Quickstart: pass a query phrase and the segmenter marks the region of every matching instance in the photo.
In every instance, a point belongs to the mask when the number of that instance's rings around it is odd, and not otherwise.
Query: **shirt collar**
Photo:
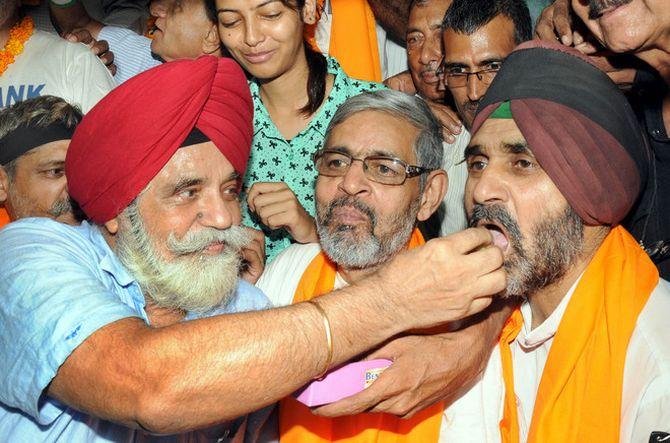
[[[118,285],[122,287],[127,287],[136,281],[128,272],[120,262],[100,231],[100,228],[85,221],[81,225],[88,224],[90,235],[90,239],[96,246],[99,250],[102,257],[100,261],[100,268],[114,278]]]
[[[530,350],[539,347],[554,337],[571,298],[578,284],[581,279],[581,275],[573,284],[567,293],[556,308],[546,320],[535,328],[531,330],[532,320],[532,311],[529,303],[527,299],[522,304],[520,310],[524,320],[522,328],[516,339],[520,346],[526,350]]]

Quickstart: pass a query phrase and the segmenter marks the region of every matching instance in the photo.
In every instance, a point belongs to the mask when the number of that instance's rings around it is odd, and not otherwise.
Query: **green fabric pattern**
[[[513,119],[511,108],[510,101],[505,101],[500,104],[495,111],[490,114],[489,118],[496,119]]]

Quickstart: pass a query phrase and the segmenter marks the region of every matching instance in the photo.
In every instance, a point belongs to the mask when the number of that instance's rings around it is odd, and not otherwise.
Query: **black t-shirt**
[[[623,223],[633,236],[640,241],[648,252],[656,251],[656,254],[651,254],[660,271],[661,277],[670,281],[670,139],[663,121],[662,109],[665,96],[670,92],[667,84],[655,74],[639,70],[630,99],[646,135],[653,157],[647,184],[636,205]]]

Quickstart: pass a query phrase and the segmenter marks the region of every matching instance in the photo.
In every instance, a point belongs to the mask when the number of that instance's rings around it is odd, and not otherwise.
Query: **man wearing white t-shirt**
[[[0,47],[5,47],[10,40],[10,29],[19,27],[30,36],[25,43],[22,51],[15,55],[14,60],[0,76],[0,107],[6,107],[23,100],[44,95],[52,95],[62,98],[71,104],[80,107],[85,113],[115,86],[114,82],[109,72],[99,59],[93,55],[86,46],[68,42],[44,32],[33,29],[28,19],[19,19],[19,2],[15,0],[0,1]]]

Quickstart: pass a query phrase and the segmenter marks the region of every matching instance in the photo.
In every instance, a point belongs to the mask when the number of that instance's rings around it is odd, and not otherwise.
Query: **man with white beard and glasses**
[[[419,248],[425,242],[416,224],[431,216],[443,200],[448,184],[447,173],[441,169],[443,146],[440,125],[421,98],[390,90],[381,90],[352,97],[339,107],[327,129],[324,146],[315,156],[315,167],[318,173],[315,190],[317,232],[320,244],[294,244],[279,255],[268,267],[257,284],[277,306],[317,299],[332,290],[358,284],[405,250]],[[281,443],[311,441],[338,441],[377,442],[396,441],[400,436],[408,441],[425,442],[477,440],[478,431],[470,426],[475,415],[468,414],[459,405],[445,409],[462,394],[461,390],[480,374],[509,311],[501,310],[487,319],[455,332],[433,331],[435,335],[407,334],[373,353],[379,358],[390,358],[395,362],[368,388],[361,393],[317,410],[320,415],[338,416],[333,418],[317,417],[305,406],[290,397],[281,401],[277,411]],[[451,235],[445,239],[458,239],[468,231]],[[394,391],[409,391],[397,398],[391,395]],[[494,253],[496,248],[486,248],[481,252]],[[362,412],[387,412],[383,414],[366,414]]]
[[[65,167],[69,192],[90,220],[75,227],[40,218],[22,219],[0,230],[0,280],[2,331],[0,335],[0,371],[5,377],[0,390],[0,436],[9,441],[138,441],[161,438],[146,433],[171,434],[170,441],[241,439],[254,431],[238,418],[279,400],[327,370],[406,330],[434,326],[476,313],[490,304],[491,296],[506,286],[501,253],[490,246],[492,236],[484,229],[471,229],[456,239],[436,241],[405,257],[401,256],[356,286],[313,302],[271,310],[265,295],[244,280],[255,281],[262,267],[262,238],[252,239],[247,229],[240,227],[239,189],[251,148],[253,107],[245,76],[237,64],[230,60],[206,56],[164,64],[134,77],[106,96],[79,124],[68,149]],[[417,272],[400,274],[410,263],[420,263]],[[305,334],[295,334],[295,323],[305,328]],[[441,269],[439,276],[426,270]]]
[[[66,153],[73,133],[82,116],[80,111],[63,100],[53,96],[44,96],[19,102],[10,107],[0,110],[0,209],[0,228],[8,222],[28,217],[51,217],[58,221],[71,224],[78,223],[69,198],[64,170]]]
[[[490,229],[499,248],[504,252],[508,283],[504,296],[522,298],[522,304],[507,322],[486,372],[498,374],[482,387],[483,392],[500,392],[482,405],[484,410],[500,411],[499,433],[503,442],[619,442],[666,441],[670,433],[670,343],[667,315],[670,310],[670,286],[635,239],[620,224],[646,184],[651,161],[649,152],[631,106],[615,84],[587,56],[557,43],[534,40],[520,45],[508,57],[483,99],[473,124],[473,137],[465,153],[469,171],[464,200],[472,225]]]

